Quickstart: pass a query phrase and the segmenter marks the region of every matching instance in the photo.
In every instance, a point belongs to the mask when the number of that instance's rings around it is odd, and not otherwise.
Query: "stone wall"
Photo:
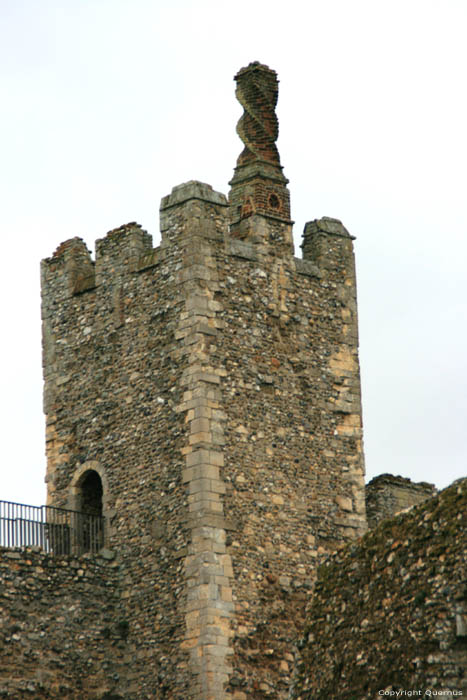
[[[401,697],[415,690],[418,696],[427,697],[426,690],[438,695],[467,696],[467,549],[466,545],[467,479],[454,484],[434,498],[417,505],[409,512],[383,522],[359,541],[336,554],[320,569],[313,599],[308,611],[306,633],[300,645],[300,656],[292,697],[296,700],[351,700],[376,699],[384,696]]]
[[[390,518],[398,513],[434,496],[437,492],[435,485],[425,482],[412,482],[410,479],[389,474],[383,474],[374,478],[366,485],[365,492],[367,517],[369,529],[375,527],[382,519]]]
[[[465,688],[465,541],[460,519],[465,508],[464,483],[372,532],[323,566],[307,619],[318,564],[366,531],[355,268],[352,237],[339,220],[325,217],[305,224],[301,259],[294,256],[289,192],[277,149],[277,74],[255,62],[237,73],[237,96],[245,110],[237,129],[244,146],[232,178],[229,198],[194,180],[174,188],[161,202],[161,245],[153,249],[151,237],[134,222],[113,230],[96,243],[95,259],[78,237],[64,242],[41,266],[48,504],[78,510],[87,504],[104,517],[106,545],[118,555],[114,561],[106,548],[97,556],[65,557],[30,549],[3,551],[0,555],[2,639],[0,696],[104,700],[251,700],[288,698],[296,643],[308,625],[294,693],[296,698],[372,698],[378,689],[412,683]],[[429,485],[409,485],[385,476],[370,485],[369,507],[375,520],[428,495]]]
[[[236,612],[233,625],[234,671],[229,685],[239,698],[286,697],[290,679],[293,642],[303,625],[304,606],[309,597],[316,563],[343,541],[356,537],[365,530],[359,382],[357,351],[355,288],[353,274],[352,240],[340,222],[327,220],[315,223],[316,230],[326,238],[326,260],[307,257],[303,260],[276,255],[266,236],[258,243],[229,241],[221,268],[219,297],[222,301],[225,343],[216,353],[226,370],[222,385],[227,420],[225,426],[226,481],[225,512],[235,528],[228,538],[234,573],[232,585]]]
[[[112,554],[105,550],[99,555],[86,555],[79,558],[49,555],[35,548],[9,550],[1,548],[0,553],[0,696],[14,700],[51,698],[100,700],[121,698],[122,679],[125,675],[127,648],[128,620],[119,603],[119,568]]]
[[[122,602],[131,619],[128,643],[133,658],[126,677],[128,692],[139,697],[154,697],[156,683],[161,698],[169,686],[179,685],[179,697],[188,697],[187,653],[182,647],[187,592],[183,584],[187,540],[187,496],[181,476],[185,459],[182,450],[187,442],[185,416],[176,410],[185,392],[181,379],[187,363],[176,336],[186,301],[178,282],[183,254],[177,241],[164,240],[160,248],[153,250],[150,237],[138,225],[130,224],[112,231],[96,244],[95,263],[81,241],[75,239],[60,247],[42,266],[45,395],[44,404],[47,419],[48,495],[50,505],[74,508],[81,477],[90,469],[100,473],[104,489],[104,514],[109,525],[108,537],[111,548],[119,554],[122,567]]]

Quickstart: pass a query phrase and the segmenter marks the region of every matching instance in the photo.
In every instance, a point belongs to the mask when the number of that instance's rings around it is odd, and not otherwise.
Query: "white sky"
[[[385,471],[444,486],[467,472],[466,300],[467,216],[466,208],[467,108],[465,77],[467,62],[467,0],[229,0],[0,0],[0,186],[2,226],[2,270],[0,275],[2,314],[0,427],[2,434],[0,499],[39,504],[45,500],[44,423],[41,396],[39,261],[51,255],[60,242],[79,234],[94,251],[94,241],[116,226],[136,220],[158,240],[159,199],[185,180],[198,179],[225,193],[242,146],[234,130],[242,110],[234,98],[234,73],[255,59],[279,72],[279,151],[290,186],[297,255],[304,222],[323,216],[337,217],[356,238],[367,479]]]

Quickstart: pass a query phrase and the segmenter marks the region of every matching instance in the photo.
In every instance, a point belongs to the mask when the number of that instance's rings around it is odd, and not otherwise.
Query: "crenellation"
[[[41,279],[44,302],[42,306],[43,317],[52,312],[54,297],[60,300],[63,294],[68,297],[95,288],[95,276],[94,263],[91,258],[90,252],[81,238],[75,237],[64,242],[57,248],[52,257],[41,262]]]
[[[105,237],[96,241],[96,285],[116,284],[118,277],[123,277],[136,269],[141,258],[152,253],[152,238],[139,224],[132,222],[107,233]]]
[[[353,288],[355,287],[355,277],[354,262],[352,252],[352,243],[354,239],[348,232],[339,220],[327,217],[309,222],[305,225],[302,244],[301,244],[303,259],[312,262],[322,271],[327,271],[329,276],[337,274],[344,277],[345,284]]]
[[[227,226],[227,202],[224,195],[213,190],[209,184],[192,181],[173,188],[172,193],[161,200],[160,214],[161,246],[170,255],[182,254],[187,258],[187,270],[192,267],[191,256],[202,253],[197,247],[202,244],[202,240],[222,240],[226,232]],[[204,266],[204,258],[199,263]]]

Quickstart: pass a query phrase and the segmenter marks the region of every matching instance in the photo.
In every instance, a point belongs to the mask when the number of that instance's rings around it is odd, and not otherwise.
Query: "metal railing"
[[[34,506],[4,501],[0,501],[0,547],[20,547],[37,546],[48,552],[56,554],[72,554],[77,555],[87,552],[96,552],[104,546],[104,517],[50,506]]]

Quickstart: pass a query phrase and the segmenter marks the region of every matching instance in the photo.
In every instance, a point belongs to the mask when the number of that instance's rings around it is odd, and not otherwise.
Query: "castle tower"
[[[366,526],[365,514],[355,272],[351,237],[339,221],[326,218],[306,224],[301,259],[293,256],[289,197],[277,150],[277,74],[256,62],[237,73],[237,95],[246,112],[237,128],[244,145],[231,184],[229,200],[206,184],[189,182],[174,188],[161,202],[161,245],[153,249],[150,236],[133,222],[97,241],[94,261],[80,238],[65,242],[42,265],[43,322],[48,501],[51,505],[102,512],[107,522],[102,544],[115,552],[119,575],[119,605],[114,614],[127,625],[120,673],[109,675],[106,690],[114,697],[213,700],[287,697],[295,640],[300,634],[317,564],[333,549],[361,534]]]

